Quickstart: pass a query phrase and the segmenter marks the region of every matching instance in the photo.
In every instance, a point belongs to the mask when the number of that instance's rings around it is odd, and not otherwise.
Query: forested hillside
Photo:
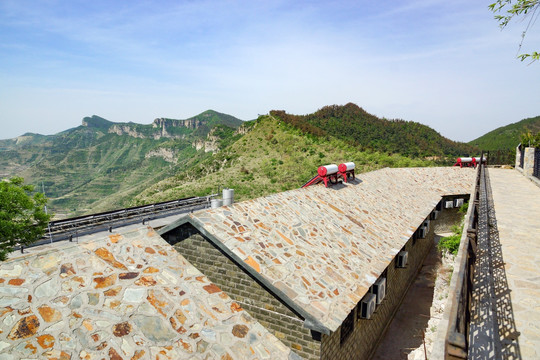
[[[98,116],[84,118],[81,126],[50,136],[29,134],[13,139],[0,141],[0,176],[22,176],[29,182],[44,190],[50,199],[50,207],[59,217],[63,217],[121,208],[127,206],[198,195],[209,195],[224,187],[234,187],[237,199],[242,200],[299,187],[315,175],[318,167],[326,164],[353,161],[357,166],[357,173],[385,167],[452,165],[456,156],[475,152],[474,147],[446,139],[429,127],[415,122],[379,119],[353,104],[327,106],[310,115],[292,115],[282,111],[274,111],[253,121],[243,122],[229,115],[208,111],[185,120],[157,118],[151,124],[115,123]]]
[[[353,103],[349,103],[343,106],[326,106],[311,115],[294,115],[288,114],[284,111],[272,111],[271,115],[296,127],[307,133],[319,136],[331,135],[364,150],[403,154],[405,156],[419,157],[448,156],[460,156],[478,151],[475,147],[464,143],[455,142],[444,137],[430,127],[416,122],[400,120],[391,120],[381,119],[368,113]]]
[[[514,151],[517,146],[520,142],[520,135],[528,130],[534,133],[540,132],[540,116],[524,119],[518,122],[514,123],[495,129],[476,139],[469,142],[472,145],[489,151],[502,150]]]
[[[223,150],[200,162],[194,162],[178,175],[164,180],[154,186],[150,187],[134,199],[133,206],[146,203],[195,195],[200,196],[218,192],[221,187],[235,188],[235,199],[244,200],[282,191],[298,188],[314,176],[321,165],[351,161],[355,162],[357,173],[388,167],[433,166],[437,163],[429,159],[407,157],[397,154],[390,155],[386,152],[364,150],[332,135],[308,133],[286,122],[278,120],[273,116],[261,116],[258,120],[246,123],[244,127],[247,133]]]

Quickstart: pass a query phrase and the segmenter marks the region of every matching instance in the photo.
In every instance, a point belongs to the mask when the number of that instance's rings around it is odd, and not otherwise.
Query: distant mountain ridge
[[[489,151],[504,150],[512,151],[517,147],[520,142],[520,135],[528,130],[534,133],[540,132],[540,116],[535,117],[527,118],[515,123],[500,127],[487,133],[480,137],[469,142],[472,145]]]
[[[94,115],[90,117],[84,117],[82,121],[82,126],[99,129],[106,130],[110,127],[115,124],[115,123],[105,119],[96,115]]]
[[[187,119],[156,118],[152,123],[147,125],[134,123],[115,123],[107,120],[96,115],[89,117],[85,117],[82,122],[82,126],[98,129],[110,133],[114,133],[120,136],[125,135],[137,138],[152,138],[156,140],[163,138],[176,139],[185,138],[192,134],[198,137],[208,135],[212,127],[220,125],[237,128],[244,122],[230,115],[224,114],[212,110],[208,110],[198,115]]]
[[[475,148],[467,144],[457,143],[445,138],[429,127],[418,123],[393,120],[380,119],[354,104],[326,106],[312,114],[304,115],[291,115],[282,110],[272,110],[269,115],[260,116],[256,121],[245,123],[246,134],[213,156],[188,165],[187,169],[148,188],[136,197],[131,205],[138,205],[150,202],[196,195],[204,195],[224,187],[235,188],[235,199],[243,200],[300,187],[313,176],[321,165],[351,161],[356,163],[356,174],[384,167],[394,167],[452,165],[455,161],[455,155],[472,152]]]
[[[120,208],[126,206],[190,196],[207,195],[225,186],[235,188],[236,199],[247,199],[301,186],[315,174],[318,166],[354,160],[358,173],[388,166],[392,167],[452,165],[457,155],[473,154],[479,151],[474,146],[451,141],[427,126],[411,121],[381,119],[350,103],[345,105],[330,105],[308,115],[293,115],[281,110],[275,110],[254,120],[244,122],[232,116],[209,110],[188,119],[157,118],[151,124],[115,123],[96,115],[84,118],[80,126],[49,136],[28,133],[17,138],[0,141],[0,177],[22,175],[26,181],[44,189],[50,199],[49,208],[64,217]]]
[[[299,187],[315,175],[319,166],[333,163],[337,164],[347,161],[355,161],[357,177],[363,172],[386,167],[434,166],[440,163],[427,159],[405,157],[401,155],[384,153],[373,151],[364,151],[348,142],[326,134],[320,136],[309,134],[271,115],[263,115],[254,121],[246,122],[241,129],[243,135],[231,141],[230,145],[209,157],[203,158],[194,157],[184,170],[149,187],[132,199],[130,206],[190,196],[202,196],[214,193],[225,187],[234,188],[235,200],[241,201]]]
[[[122,207],[133,195],[152,184],[183,169],[186,163],[199,153],[202,158],[208,156],[226,146],[244,122],[229,115],[209,110],[187,120],[165,119],[157,119],[152,123],[147,125],[132,123],[115,123],[96,115],[83,118],[80,126],[52,135],[27,134],[13,139],[0,140],[0,177],[23,176],[27,182],[44,188],[46,194],[50,199],[50,209],[65,216]]]

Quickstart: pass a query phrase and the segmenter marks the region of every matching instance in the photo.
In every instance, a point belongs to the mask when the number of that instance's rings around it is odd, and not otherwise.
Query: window
[[[346,339],[350,336],[354,329],[355,316],[354,315],[355,309],[353,309],[349,314],[342,324],[341,327],[340,340],[340,344],[343,344]]]

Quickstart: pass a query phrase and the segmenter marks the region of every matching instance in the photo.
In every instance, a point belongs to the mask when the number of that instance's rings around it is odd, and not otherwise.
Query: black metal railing
[[[107,230],[112,231],[113,228],[139,223],[145,224],[152,220],[209,207],[211,198],[217,196],[214,194],[209,196],[197,197],[192,197],[133,207],[115,210],[59,220],[49,222],[47,230],[43,238],[30,245],[23,247],[25,248],[32,247],[54,242],[66,240],[71,241],[79,236]],[[22,247],[18,246],[16,249],[23,251]]]
[[[525,147],[521,145],[520,152],[520,168],[523,169],[524,167],[525,151]]]
[[[534,159],[533,176],[539,179],[540,179],[540,148],[536,148],[535,151]]]
[[[466,240],[466,246],[460,250],[465,258],[460,263],[462,267],[460,273],[456,287],[456,300],[452,305],[449,321],[449,325],[445,341],[445,359],[467,359],[469,346],[469,332],[471,317],[471,313],[473,282],[474,273],[477,255],[477,249],[479,214],[479,210],[482,200],[481,192],[485,187],[485,164],[481,161],[477,171],[474,194],[469,203],[469,209],[466,220],[467,228],[461,240]]]
[[[487,160],[489,161],[489,165],[495,166],[502,165],[515,165],[515,150],[492,150],[487,153]]]

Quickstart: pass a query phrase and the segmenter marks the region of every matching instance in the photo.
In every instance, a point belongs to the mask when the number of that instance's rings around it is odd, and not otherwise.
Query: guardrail
[[[487,206],[482,197],[482,191],[485,191],[485,172],[486,164],[481,163],[477,168],[476,180],[471,195],[468,211],[464,221],[464,229],[456,261],[456,266],[451,280],[446,310],[439,325],[439,331],[432,350],[431,359],[467,359],[469,347],[469,330],[470,326],[473,280],[477,254],[478,226],[481,213],[481,206]]]
[[[213,194],[202,197],[192,197],[127,208],[53,221],[49,222],[47,232],[43,238],[24,248],[32,247],[54,242],[66,240],[70,241],[75,237],[99,231],[107,230],[111,231],[113,226],[134,224],[142,221],[143,224],[147,221],[172,215],[183,212],[210,207],[210,200],[218,194]],[[23,246],[17,248],[23,252]]]
[[[533,176],[537,178],[538,179],[540,179],[540,148],[536,148],[535,151],[534,159]]]

